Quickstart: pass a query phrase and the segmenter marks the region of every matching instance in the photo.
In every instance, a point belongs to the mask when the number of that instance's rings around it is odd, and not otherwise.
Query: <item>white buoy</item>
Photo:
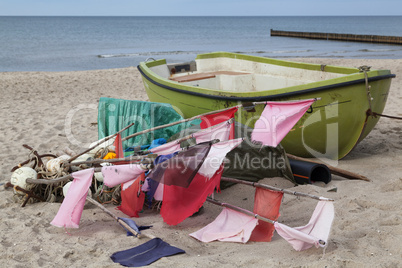
[[[35,185],[26,183],[27,178],[28,179],[37,179],[37,172],[33,169],[29,167],[22,167],[17,169],[12,173],[10,181],[14,186],[18,186],[28,191],[32,189]],[[25,193],[16,192],[14,189],[14,192],[19,194],[23,194]]]
[[[94,175],[95,179],[100,182],[103,182],[103,176],[102,172],[95,172]]]
[[[63,195],[65,198],[67,194],[72,183],[72,181],[71,181],[67,183],[63,186]],[[90,189],[88,191],[88,196],[92,196],[92,193]]]
[[[53,174],[61,173],[61,167],[62,163],[67,161],[70,157],[67,155],[63,155],[56,158],[50,160],[46,162],[46,169]]]

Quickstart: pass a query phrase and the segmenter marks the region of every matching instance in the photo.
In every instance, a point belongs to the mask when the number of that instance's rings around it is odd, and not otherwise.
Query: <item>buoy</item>
[[[67,161],[70,157],[67,155],[63,155],[56,158],[52,159],[47,162],[46,163],[46,169],[53,174],[56,174],[61,173],[61,166],[63,162]]]
[[[35,185],[26,183],[27,178],[28,179],[37,179],[37,172],[33,169],[29,167],[22,167],[17,169],[12,173],[10,182],[15,186],[18,186],[28,191],[32,189]],[[19,194],[23,194],[25,193],[17,192],[14,188],[14,193]]]
[[[103,176],[102,172],[95,172],[94,175],[95,179],[100,182],[103,182]]]
[[[63,186],[63,195],[65,198],[67,194],[72,183],[72,181],[71,181],[67,183]],[[88,196],[92,196],[92,193],[90,189],[88,191]]]

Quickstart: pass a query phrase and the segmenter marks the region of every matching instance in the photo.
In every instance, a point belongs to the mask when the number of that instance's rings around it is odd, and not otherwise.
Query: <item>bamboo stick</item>
[[[345,178],[355,180],[361,180],[370,182],[371,180],[366,177],[362,175],[345,170],[329,165],[323,164],[326,165],[328,167],[332,174],[333,174],[344,177]],[[311,163],[324,164],[318,161],[304,158],[292,155],[287,153],[287,157],[291,159],[302,161],[311,162]]]
[[[134,125],[134,123],[131,123],[131,124],[127,126],[121,130],[112,135],[105,138],[97,143],[93,146],[80,153],[75,156],[71,157],[68,161],[69,162],[71,162],[76,159],[80,156],[88,152],[93,149],[99,145],[112,138],[123,132],[125,130]]]
[[[323,201],[334,201],[334,199],[333,199],[322,197],[317,196],[305,193],[298,192],[279,188],[264,184],[254,182],[239,180],[238,179],[226,178],[222,177],[221,180],[224,181],[242,184],[248,185],[259,188],[268,189],[270,190],[282,192],[286,194],[289,194],[297,196],[301,196],[310,198]]]
[[[113,218],[121,225],[135,236],[138,238],[141,238],[142,236],[147,237],[151,239],[155,238],[155,236],[149,234],[139,233],[128,225],[128,224],[114,214],[101,204],[92,198],[88,196],[87,195],[86,200],[95,205],[99,208],[104,212]]]

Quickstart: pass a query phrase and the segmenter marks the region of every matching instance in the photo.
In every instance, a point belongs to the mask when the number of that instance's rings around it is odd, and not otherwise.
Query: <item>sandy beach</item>
[[[124,230],[110,217],[89,202],[85,205],[79,229],[66,229],[54,227],[50,223],[60,207],[60,203],[38,202],[22,208],[20,203],[14,202],[12,189],[5,189],[3,184],[10,180],[11,168],[28,158],[29,151],[21,146],[27,144],[42,153],[60,154],[67,147],[77,152],[81,151],[90,143],[97,140],[97,105],[100,97],[148,100],[138,70],[134,67],[119,69],[69,72],[0,72],[1,123],[0,182],[0,212],[0,251],[1,267],[122,267],[109,259],[112,253],[134,247],[146,242],[148,238],[139,239],[127,236]],[[325,251],[315,248],[300,252],[296,251],[276,233],[270,243],[249,242],[245,244],[221,242],[202,243],[188,235],[210,223],[220,212],[222,208],[206,203],[203,214],[188,219],[176,226],[166,225],[157,211],[146,211],[134,219],[138,225],[154,225],[148,232],[170,244],[185,250],[185,254],[163,258],[154,263],[150,267],[379,267],[402,267],[402,121],[382,117],[374,130],[346,157],[338,162],[338,167],[361,174],[369,178],[371,182],[352,180],[334,176],[329,184],[318,183],[295,187],[285,179],[263,179],[263,183],[335,199],[335,217],[328,246]],[[296,60],[321,64],[357,67],[368,64],[373,69],[389,69],[397,76],[393,81],[384,114],[402,117],[402,59],[325,59],[312,58]],[[282,204],[280,221],[291,226],[307,225],[316,204],[315,200],[285,196]],[[254,191],[250,186],[236,185],[215,196],[219,199],[252,210]],[[66,124],[70,128],[77,142],[72,143],[66,132]],[[116,214],[123,217],[125,216],[112,205],[106,206]],[[327,190],[336,188],[336,192]]]

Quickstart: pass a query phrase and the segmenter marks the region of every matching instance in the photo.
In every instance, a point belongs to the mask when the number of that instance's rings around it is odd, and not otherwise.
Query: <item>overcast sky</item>
[[[135,0],[0,0],[0,15],[45,15],[49,16],[68,15],[91,16],[95,15],[106,16],[275,16],[298,15],[302,16],[317,15],[402,15],[402,0],[143,0],[139,1]]]

